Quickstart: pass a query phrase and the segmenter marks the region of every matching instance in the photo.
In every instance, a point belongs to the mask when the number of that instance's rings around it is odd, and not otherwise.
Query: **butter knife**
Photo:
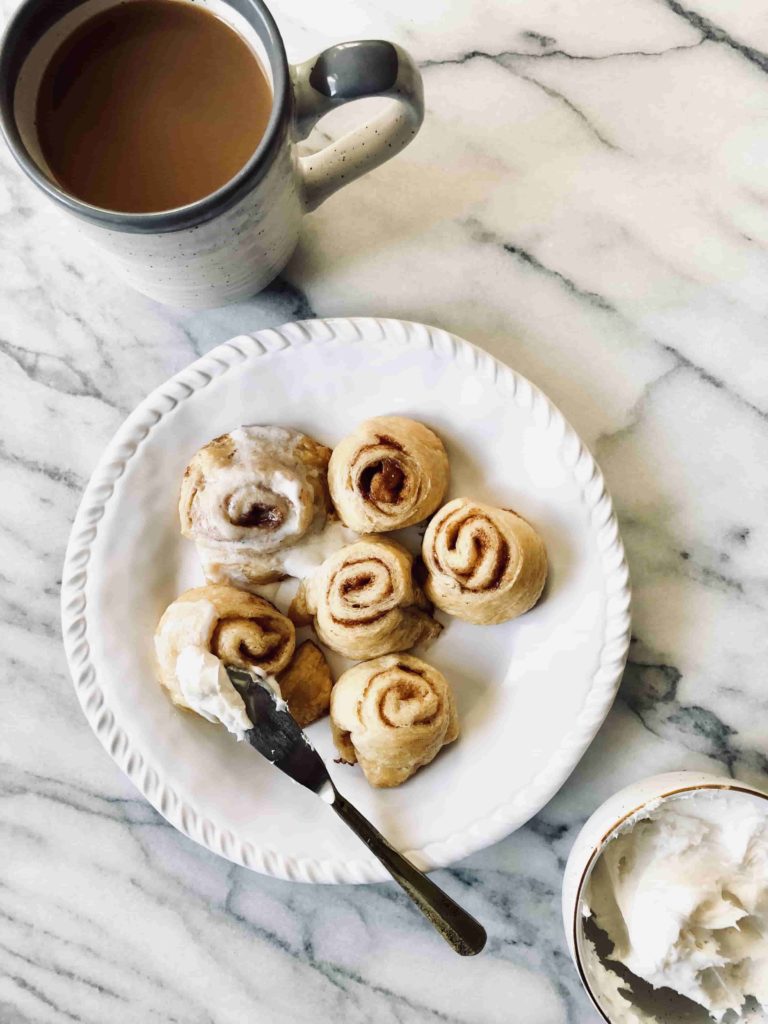
[[[226,670],[231,681],[242,697],[249,718],[255,726],[246,732],[246,739],[256,750],[294,781],[310,790],[323,799],[362,841],[413,901],[428,920],[457,953],[463,956],[475,955],[485,947],[487,936],[482,925],[393,847],[378,831],[335,787],[324,763],[282,701],[256,677],[240,669],[228,666]]]

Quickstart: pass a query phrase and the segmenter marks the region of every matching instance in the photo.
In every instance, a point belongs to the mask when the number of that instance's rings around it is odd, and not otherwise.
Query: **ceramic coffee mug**
[[[103,210],[76,199],[59,188],[46,168],[34,130],[35,102],[42,74],[56,47],[84,20],[114,5],[115,0],[26,0],[12,19],[0,48],[0,122],[9,147],[26,174],[63,210],[74,217],[129,284],[160,302],[187,307],[210,307],[242,299],[265,287],[286,264],[297,242],[302,218],[337,190],[395,155],[413,139],[423,119],[422,78],[409,55],[393,43],[376,40],[342,43],[299,65],[289,67],[281,35],[262,0],[197,0],[235,29],[254,48],[271,80],[274,102],[267,130],[252,157],[232,179],[214,193],[185,206],[163,212],[135,214]],[[301,155],[296,144],[324,113],[355,98],[385,96],[393,101],[374,118],[312,155]]]

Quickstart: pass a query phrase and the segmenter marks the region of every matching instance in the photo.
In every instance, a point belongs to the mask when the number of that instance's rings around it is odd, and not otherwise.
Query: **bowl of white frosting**
[[[706,1024],[710,1021],[757,1024],[768,1022],[768,794],[730,779],[689,771],[649,777],[615,794],[594,813],[577,837],[566,867],[563,889],[564,924],[570,952],[584,985],[597,1010],[609,1024]]]

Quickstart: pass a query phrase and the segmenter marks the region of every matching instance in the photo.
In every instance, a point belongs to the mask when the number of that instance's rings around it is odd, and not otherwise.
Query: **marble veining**
[[[575,832],[596,805],[622,785],[649,773],[685,767],[721,772],[768,787],[766,664],[768,448],[768,288],[768,24],[755,0],[585,0],[581,3],[452,0],[331,0],[321,5],[274,0],[273,9],[296,62],[343,38],[389,37],[411,51],[424,75],[427,115],[420,137],[397,159],[336,195],[305,221],[299,248],[281,279],[256,298],[225,309],[183,314],[128,292],[0,151],[0,657],[3,667],[0,802],[0,1020],[4,1024],[149,1024],[290,1024],[295,1021],[587,1024],[595,1019],[567,959],[559,912],[561,874]],[[437,877],[489,926],[489,950],[471,962],[454,959],[392,886],[320,888],[296,886],[249,874],[197,847],[169,828],[127,783],[89,732],[68,680],[59,636],[58,591],[64,546],[80,493],[105,443],[137,400],[189,361],[237,333],[314,315],[390,315],[433,323],[473,340],[532,379],[552,397],[597,455],[617,505],[634,583],[634,640],[620,697],[599,736],[566,786],[528,827]],[[328,118],[307,143],[307,151],[360,117],[350,108]],[[5,19],[15,0],[0,0]]]

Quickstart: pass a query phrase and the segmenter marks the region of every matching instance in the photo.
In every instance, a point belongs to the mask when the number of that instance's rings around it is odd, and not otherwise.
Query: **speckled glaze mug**
[[[264,288],[287,263],[298,240],[301,219],[335,191],[394,156],[412,140],[424,118],[421,75],[406,52],[392,43],[376,40],[342,43],[299,65],[288,65],[283,41],[269,11],[261,0],[196,0],[233,27],[251,45],[271,79],[274,102],[266,132],[251,158],[229,182],[212,194],[183,207],[155,213],[131,214],[100,209],[70,196],[57,185],[46,166],[34,131],[35,103],[43,71],[56,48],[82,21],[116,4],[114,0],[25,0],[8,26],[0,50],[0,124],[9,147],[25,172],[61,209],[73,217],[129,284],[159,302],[190,308],[212,307],[240,300]],[[355,98],[385,96],[392,101],[383,112],[314,154],[301,156],[296,146],[324,113]]]

